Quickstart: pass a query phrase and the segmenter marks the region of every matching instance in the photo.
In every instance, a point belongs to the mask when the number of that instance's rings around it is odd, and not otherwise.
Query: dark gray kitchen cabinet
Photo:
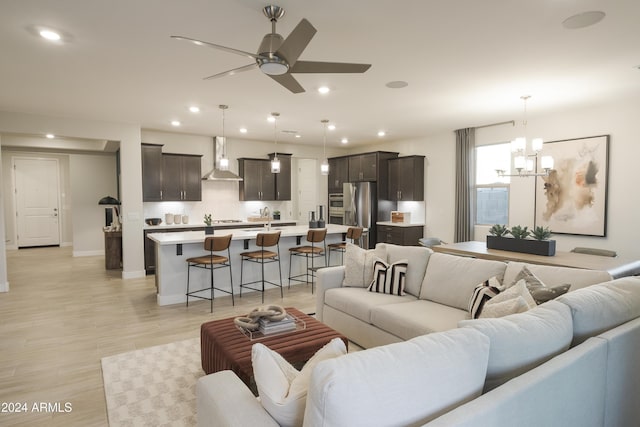
[[[377,161],[378,157],[376,153],[367,153],[358,155],[350,156],[348,162],[348,170],[349,182],[372,181],[377,181]]]
[[[328,192],[331,193],[343,193],[343,184],[349,181],[349,157],[337,157],[335,158],[329,158]]]
[[[162,145],[150,144],[141,144],[142,156],[142,172],[143,202],[162,201],[162,168],[163,164],[162,159]]]
[[[281,172],[275,175],[275,187],[274,200],[291,200],[291,175],[292,167],[291,154],[278,153],[277,155],[281,165]],[[269,154],[270,160],[274,158],[274,153]]]
[[[413,155],[388,160],[389,174],[388,186],[389,190],[388,195],[390,200],[395,201],[424,201],[424,156]]]
[[[242,158],[238,158],[239,170],[239,175],[244,179],[239,184],[239,200],[243,201],[270,200],[275,200],[276,176],[271,171],[270,160],[266,159]]]
[[[377,241],[380,243],[387,243],[405,246],[419,246],[419,239],[423,237],[424,231],[424,226],[403,226],[381,225],[377,225]]]
[[[197,155],[175,154],[162,154],[163,163],[162,172],[162,201],[202,201],[201,190],[201,156]]]

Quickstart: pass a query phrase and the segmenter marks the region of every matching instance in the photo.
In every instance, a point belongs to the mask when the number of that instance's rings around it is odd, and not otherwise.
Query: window
[[[490,145],[479,146],[475,148],[476,158],[476,189],[475,193],[476,209],[476,225],[508,224],[509,198],[509,189],[510,177],[499,177],[495,169],[504,169],[506,174],[510,174],[511,156],[511,148],[509,142]]]

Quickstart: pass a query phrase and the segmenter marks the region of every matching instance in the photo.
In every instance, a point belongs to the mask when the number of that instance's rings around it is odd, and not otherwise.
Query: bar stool
[[[315,258],[321,257],[325,258],[324,266],[327,266],[326,255],[326,243],[325,239],[327,232],[327,228],[321,229],[312,229],[308,230],[306,240],[312,245],[301,246],[288,249],[290,253],[289,272],[289,287],[290,289],[291,280],[308,283],[311,282],[312,288],[312,294],[314,289],[314,284],[315,272],[317,269],[314,264]],[[299,275],[293,276],[291,274],[292,258],[294,256],[306,257],[306,268],[305,273]],[[315,245],[321,242],[323,243],[323,247]],[[311,260],[311,267],[309,267],[309,260]],[[300,278],[304,276],[304,280]],[[311,277],[311,281],[309,281],[309,277]]]
[[[232,305],[235,305],[233,289],[232,271],[230,260],[230,246],[232,234],[223,236],[207,237],[204,242],[204,247],[205,251],[209,251],[209,254],[196,257],[187,258],[188,268],[186,302],[188,308],[189,297],[211,300],[211,313],[213,309],[214,289],[231,294],[232,298]],[[210,271],[210,287],[193,291],[189,291],[190,283],[190,271],[191,267],[203,268]],[[231,292],[214,286],[214,270],[221,268],[229,268],[230,282]],[[199,295],[198,294],[210,289],[210,297]],[[227,250],[227,256],[214,254],[214,252],[219,252]]]
[[[344,241],[339,243],[333,243],[328,245],[329,252],[328,253],[328,262],[330,265],[331,252],[341,252],[341,264],[345,263],[344,262],[344,255],[346,248],[347,243],[348,242]],[[363,233],[363,227],[349,227],[346,234],[346,238],[351,240],[351,243],[355,243],[356,240],[358,240],[358,245],[360,245],[360,239]]]
[[[262,292],[262,301],[264,304],[264,293],[265,283],[280,287],[281,291],[281,296],[283,299],[281,266],[280,261],[279,241],[281,231],[270,233],[258,233],[256,237],[256,244],[260,249],[253,251],[244,252],[240,254],[242,258],[241,269],[241,274],[240,297],[242,297],[242,287]],[[261,280],[243,283],[243,268],[245,260],[254,263],[260,264],[261,268]],[[264,269],[264,264],[277,262],[279,270],[280,284],[265,280]],[[277,246],[277,252],[266,250],[264,248],[268,248]],[[261,283],[261,288],[257,288],[249,286],[256,283]]]

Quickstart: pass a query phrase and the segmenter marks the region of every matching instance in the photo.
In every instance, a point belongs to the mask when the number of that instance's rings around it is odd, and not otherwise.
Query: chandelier
[[[514,156],[513,160],[514,168],[517,174],[507,174],[505,170],[501,169],[496,170],[498,176],[503,177],[517,176],[521,177],[538,176],[548,176],[554,165],[554,160],[552,156],[540,156],[540,166],[544,172],[537,172],[537,162],[538,156],[541,152],[543,147],[543,140],[540,138],[533,138],[531,141],[531,151],[528,151],[527,146],[526,130],[527,122],[527,101],[530,97],[528,94],[520,97],[524,102],[523,126],[524,136],[518,137],[511,141],[511,150]]]

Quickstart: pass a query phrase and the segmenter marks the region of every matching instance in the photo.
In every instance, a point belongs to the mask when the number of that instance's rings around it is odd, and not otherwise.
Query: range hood
[[[204,175],[202,179],[204,180],[219,181],[244,181],[241,177],[228,170],[223,170],[219,169],[220,160],[224,151],[224,145],[226,142],[224,137],[213,137],[213,152],[214,162],[213,169],[209,172]]]

